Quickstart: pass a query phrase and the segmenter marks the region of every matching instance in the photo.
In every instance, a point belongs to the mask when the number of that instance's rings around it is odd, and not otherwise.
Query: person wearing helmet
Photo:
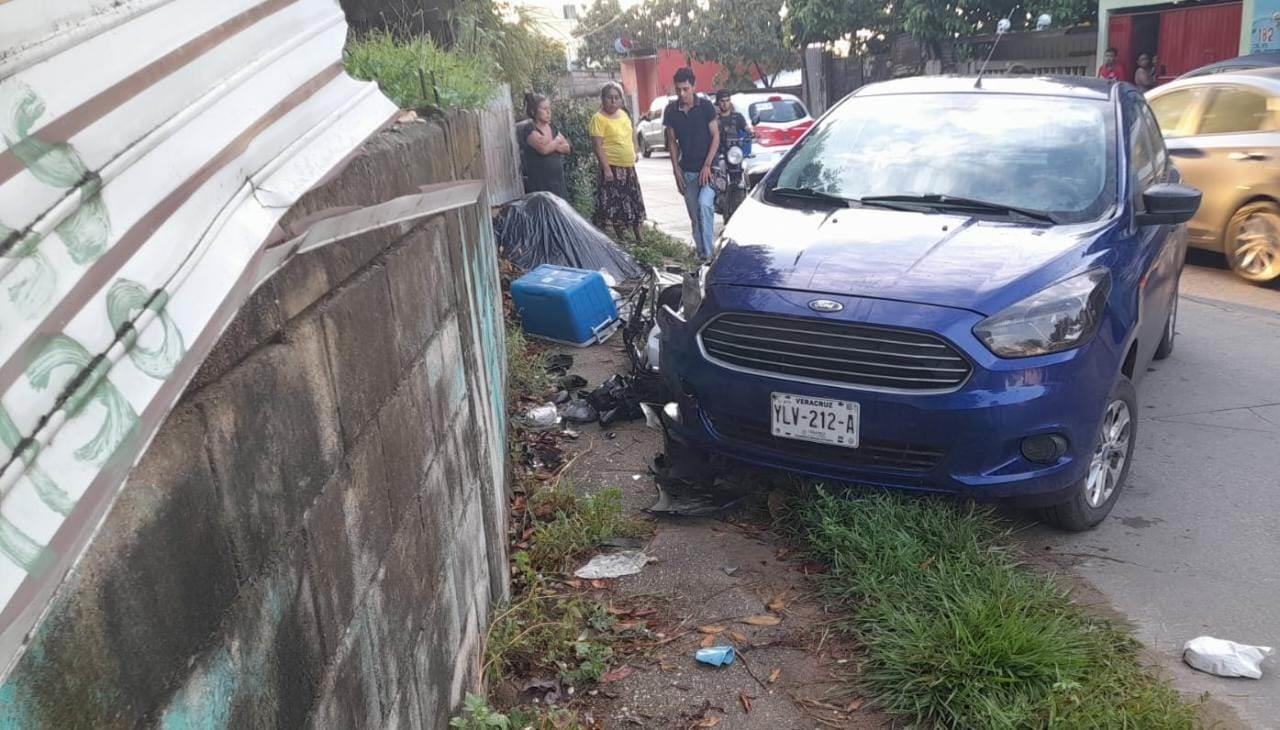
[[[722,152],[735,140],[745,134],[750,134],[747,122],[743,115],[734,110],[730,92],[726,89],[721,89],[715,93],[715,102],[720,133],[720,148]]]

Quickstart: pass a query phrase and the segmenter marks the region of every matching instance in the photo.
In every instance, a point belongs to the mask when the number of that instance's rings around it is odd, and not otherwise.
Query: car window
[[[1269,119],[1267,98],[1264,94],[1243,88],[1223,87],[1216,91],[1210,101],[1200,122],[1198,134],[1213,134],[1251,132],[1267,129]]]
[[[1143,127],[1146,135],[1152,158],[1156,182],[1163,182],[1167,180],[1168,154],[1160,129],[1158,122],[1149,106],[1145,104],[1140,104],[1140,110],[1143,122]]]
[[[785,100],[781,101],[767,101],[750,103],[748,117],[752,124],[765,123],[790,123],[804,118],[808,115],[800,101]]]
[[[1193,111],[1206,93],[1205,87],[1195,87],[1172,92],[1148,101],[1161,130],[1166,137],[1175,135],[1189,113]]]
[[[1129,164],[1132,186],[1131,195],[1136,204],[1140,205],[1141,193],[1157,181],[1158,169],[1157,155],[1152,142],[1157,133],[1151,129],[1150,117],[1144,114],[1145,105],[1139,93],[1129,92],[1124,95],[1122,101],[1125,127],[1128,133]]]
[[[1096,220],[1115,203],[1115,116],[1109,102],[1090,99],[991,94],[939,93],[852,97],[834,109],[803,138],[772,178],[771,186],[812,189],[850,199],[889,195],[943,195],[966,198],[1050,213],[1062,221]]]

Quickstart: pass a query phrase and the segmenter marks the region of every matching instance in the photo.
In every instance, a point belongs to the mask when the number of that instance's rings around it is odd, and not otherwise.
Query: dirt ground
[[[622,603],[652,597],[662,607],[663,644],[627,663],[623,678],[599,685],[590,704],[591,713],[609,728],[662,728],[719,727],[768,730],[815,728],[879,728],[890,723],[847,689],[857,664],[852,646],[834,630],[835,618],[825,612],[805,565],[788,557],[785,547],[763,527],[768,483],[762,478],[759,495],[723,519],[655,518],[655,534],[644,551],[654,559],[640,574],[611,581],[610,594]],[[582,428],[577,457],[564,477],[580,491],[588,494],[612,487],[622,488],[626,514],[639,516],[658,496],[647,464],[662,448],[661,434],[640,421],[603,429],[593,424]],[[585,377],[593,388],[611,374],[628,370],[620,337],[593,348],[564,350],[577,359],[571,372]],[[734,645],[738,657],[731,665],[717,668],[697,663],[693,654],[705,643]],[[777,616],[777,625],[755,625],[744,621],[759,616]]]

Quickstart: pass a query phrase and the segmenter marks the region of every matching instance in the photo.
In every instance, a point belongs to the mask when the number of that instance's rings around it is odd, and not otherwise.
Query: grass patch
[[[568,488],[545,491],[530,498],[527,513],[533,524],[526,533],[528,549],[513,554],[513,570],[517,596],[491,623],[487,640],[485,668],[490,682],[512,674],[555,673],[566,686],[595,682],[608,668],[612,657],[613,619],[602,604],[579,591],[554,587],[548,576],[565,572],[574,560],[595,551],[606,538],[647,534],[647,524],[622,517],[621,492],[614,488],[589,497],[578,497]]]
[[[506,327],[505,340],[508,370],[508,397],[510,404],[514,405],[523,397],[536,397],[544,394],[549,390],[550,380],[547,375],[544,353],[531,345],[518,324],[508,323]]]
[[[886,710],[914,722],[959,728],[1197,728],[1198,712],[1165,683],[1152,676],[1140,663],[1137,644],[1128,633],[1072,604],[1065,591],[1051,579],[1019,566],[1006,532],[988,510],[946,501],[879,493],[838,496],[821,490],[796,504],[787,521],[814,557],[831,567],[824,581],[827,594],[853,608],[848,627],[866,649],[863,687]]]
[[[399,36],[387,31],[376,30],[352,39],[344,51],[344,63],[349,74],[358,79],[376,81],[384,93],[403,109],[445,108],[480,109],[488,105],[497,92],[498,68],[486,55],[442,48],[428,35],[409,37]]]
[[[533,515],[550,513],[550,520],[535,520],[529,543],[528,555],[532,569],[540,573],[561,573],[567,571],[573,561],[594,551],[601,543],[612,537],[639,537],[649,534],[649,525],[642,521],[625,519],[622,515],[622,494],[620,489],[609,489],[589,497],[579,497],[573,494],[571,486],[539,492],[529,501]]]
[[[621,239],[613,239],[623,248],[629,252],[640,263],[647,266],[660,267],[668,263],[678,264],[690,269],[696,265],[695,252],[688,244],[652,225],[645,225],[641,231],[642,237],[639,243],[628,235]]]

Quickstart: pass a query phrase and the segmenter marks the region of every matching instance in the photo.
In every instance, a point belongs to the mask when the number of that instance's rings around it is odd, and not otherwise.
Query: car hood
[[[725,241],[711,268],[707,283],[799,290],[813,293],[887,299],[953,307],[989,315],[1082,268],[1090,243],[1098,237],[1099,225],[1046,227],[939,213],[921,213],[868,208],[803,210],[774,206],[750,198],[743,203],[724,232]]]

